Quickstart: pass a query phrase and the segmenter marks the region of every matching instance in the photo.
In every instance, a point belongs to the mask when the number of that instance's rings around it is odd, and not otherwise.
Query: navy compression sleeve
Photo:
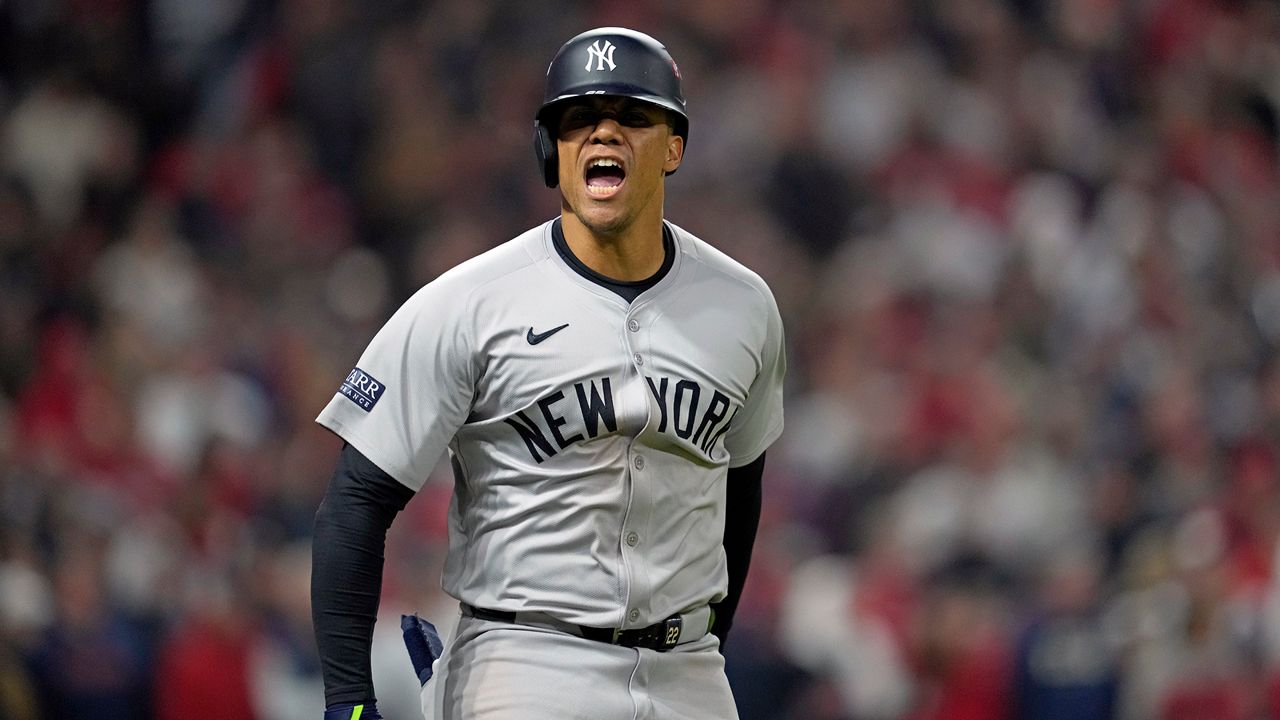
[[[765,454],[747,465],[728,469],[726,516],[723,544],[726,554],[728,569],[728,589],[726,597],[713,605],[715,616],[712,631],[720,640],[722,647],[725,642],[744,588],[760,517],[762,502],[762,482]]]
[[[363,703],[375,700],[370,663],[370,648],[380,598],[386,533],[394,518],[414,494],[350,445],[344,445],[326,494],[317,511],[314,525],[311,591],[313,625],[321,661],[327,707],[343,703]]]

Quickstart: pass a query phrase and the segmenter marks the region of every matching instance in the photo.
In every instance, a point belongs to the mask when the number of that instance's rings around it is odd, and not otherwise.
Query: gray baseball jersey
[[[669,273],[630,304],[576,272],[555,252],[550,221],[458,266],[417,291],[379,331],[318,420],[407,487],[417,490],[447,447],[457,479],[449,516],[449,549],[443,580],[445,591],[471,606],[501,610],[544,612],[568,622],[597,627],[640,628],[724,597],[727,581],[723,537],[727,468],[753,462],[782,430],[783,329],[775,301],[762,278],[701,240],[669,223],[676,253]]]

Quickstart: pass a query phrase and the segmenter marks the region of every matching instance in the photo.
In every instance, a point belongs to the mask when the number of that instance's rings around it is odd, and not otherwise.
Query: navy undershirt
[[[642,293],[657,284],[670,270],[674,262],[674,241],[667,226],[663,223],[663,236],[664,260],[660,268],[650,277],[636,281],[623,281],[609,278],[594,271],[577,258],[567,244],[561,225],[561,219],[557,218],[552,225],[553,244],[558,253],[572,269],[585,278],[617,294],[630,303]]]

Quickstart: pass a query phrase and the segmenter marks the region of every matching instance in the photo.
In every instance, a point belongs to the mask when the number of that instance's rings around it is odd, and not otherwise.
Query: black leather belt
[[[462,607],[465,613],[478,619],[508,623],[544,626],[551,625],[588,639],[600,642],[632,648],[644,648],[661,652],[667,651],[683,642],[690,642],[704,636],[708,628],[685,628],[685,616],[674,615],[660,622],[643,628],[623,629],[590,627],[557,621],[553,623],[532,621],[529,615],[535,615],[541,618],[548,617],[541,613],[523,613],[479,608],[463,603]]]

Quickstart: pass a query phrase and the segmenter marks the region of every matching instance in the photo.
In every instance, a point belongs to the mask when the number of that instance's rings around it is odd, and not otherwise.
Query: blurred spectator
[[[65,229],[77,220],[94,185],[113,191],[134,181],[138,159],[134,126],[117,109],[89,92],[72,68],[59,68],[21,99],[6,118],[3,151],[9,177],[19,180],[32,191],[35,206],[42,221],[55,230]]]
[[[187,580],[200,586],[186,588],[189,611],[179,624],[173,627],[160,649],[155,671],[156,683],[155,717],[159,720],[199,720],[232,717],[251,719],[269,717],[255,707],[251,682],[250,661],[254,629],[243,605],[244,588],[233,587],[229,578],[210,573],[202,577],[197,571]]]
[[[150,656],[144,639],[106,599],[97,557],[93,548],[83,547],[68,550],[56,565],[54,578],[55,618],[31,653],[32,673],[42,701],[43,713],[49,717],[112,718],[149,715]]]
[[[1018,641],[1013,693],[1013,718],[1020,720],[1106,720],[1116,717],[1120,669],[1117,648],[1112,644],[1102,620],[1099,562],[1083,552],[1064,550],[1047,565],[1040,588],[1039,612]]]
[[[1008,717],[1012,703],[1012,656],[1007,627],[1000,620],[1005,614],[1005,600],[981,578],[985,571],[979,564],[963,561],[943,572],[967,576],[937,579],[925,592],[913,632],[912,661],[920,685],[913,710],[903,716],[917,720],[995,720]]]
[[[254,706],[260,716],[274,720],[302,720],[324,715],[324,688],[311,629],[309,564],[310,548],[303,543],[278,549],[265,558],[259,589],[263,596],[263,613],[266,622],[261,636],[252,651],[248,669]]]
[[[883,617],[862,610],[854,598],[860,587],[843,561],[832,558],[819,558],[799,567],[791,579],[789,596],[785,602],[781,632],[788,654],[815,676],[831,678],[845,708],[853,717],[873,719],[902,717],[915,690],[901,646]]]

